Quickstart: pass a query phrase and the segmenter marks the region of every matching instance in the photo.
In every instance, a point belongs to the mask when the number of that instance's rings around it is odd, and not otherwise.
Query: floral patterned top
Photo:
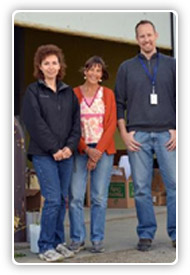
[[[86,98],[81,90],[82,96],[83,94],[82,100],[80,105],[81,115],[81,124],[82,136],[84,139],[86,144],[98,143],[102,135],[104,130],[103,127],[103,123],[105,112],[105,105],[103,99],[103,87],[99,87],[95,94],[93,98]]]

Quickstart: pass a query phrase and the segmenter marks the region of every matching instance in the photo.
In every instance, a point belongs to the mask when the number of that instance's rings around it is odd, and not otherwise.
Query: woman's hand
[[[87,164],[87,169],[90,171],[95,169],[97,164],[97,163],[93,161],[93,160],[89,158]]]
[[[55,154],[54,152],[53,157],[55,161],[59,161],[63,159],[63,153],[61,149],[59,149]]]
[[[63,159],[66,159],[71,157],[72,153],[71,149],[69,147],[65,147],[62,149],[62,153]]]
[[[65,159],[70,158],[72,154],[72,152],[69,147],[65,147],[61,150],[60,148],[54,155],[53,153],[53,157],[55,161],[59,161]]]
[[[86,153],[92,161],[96,163],[97,162],[98,162],[102,155],[102,152],[101,152],[95,148],[87,147],[85,150]]]

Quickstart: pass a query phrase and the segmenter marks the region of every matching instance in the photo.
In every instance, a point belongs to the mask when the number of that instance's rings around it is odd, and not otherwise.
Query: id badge
[[[155,93],[151,93],[150,96],[150,104],[153,105],[157,105],[158,103],[158,95]]]

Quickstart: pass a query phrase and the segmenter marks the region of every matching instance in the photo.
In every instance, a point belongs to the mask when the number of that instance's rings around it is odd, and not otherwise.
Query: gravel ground
[[[122,251],[113,252],[97,254],[86,256],[84,256],[80,258],[74,258],[67,260],[65,260],[65,262],[72,263],[170,263],[170,264],[174,262],[176,258],[176,252],[174,248],[167,248],[169,249],[163,248],[164,249],[159,248],[157,249],[146,252],[141,252],[134,249]]]
[[[170,242],[166,243],[158,243],[154,245],[150,251],[146,252],[141,252],[136,250],[135,248],[121,251],[107,252],[106,253],[94,254],[87,251],[89,250],[82,251],[73,258],[63,260],[63,263],[71,264],[74,263],[116,263],[165,263],[171,264],[175,262],[176,258],[176,250],[172,247]],[[26,263],[43,263],[36,254],[32,254],[28,249],[23,249],[21,250],[19,249],[15,251],[20,257],[15,258],[16,262],[21,263],[25,262]]]
[[[176,258],[176,251],[173,247],[166,231],[166,207],[155,207],[158,229],[155,238],[153,242],[151,251],[145,252],[136,251],[136,245],[138,241],[135,228],[136,228],[137,221],[135,213],[135,209],[108,209],[106,225],[105,253],[96,254],[92,254],[89,250],[91,246],[90,237],[89,209],[85,209],[87,234],[86,243],[86,250],[82,251],[73,258],[64,260],[62,264],[70,264],[77,263],[81,264],[96,263],[111,263],[125,264],[147,263],[156,263],[171,264],[175,262]],[[43,262],[39,259],[37,254],[31,253],[29,243],[15,243],[15,253],[17,256],[15,259],[16,262],[22,264],[42,264]],[[67,243],[69,243],[69,226],[66,226],[66,231]]]

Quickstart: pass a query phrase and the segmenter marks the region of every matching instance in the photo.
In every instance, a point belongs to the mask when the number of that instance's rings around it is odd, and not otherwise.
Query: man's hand
[[[128,150],[133,152],[138,151],[140,150],[141,144],[134,139],[134,137],[135,131],[132,131],[128,133],[126,129],[125,120],[123,119],[119,119],[118,122],[118,126],[121,137],[125,145]]]
[[[121,136],[123,140],[124,144],[125,142],[126,148],[130,151],[135,152],[140,150],[141,144],[134,139],[134,137],[135,131],[132,131],[128,133],[127,132],[122,134]]]
[[[170,135],[170,139],[169,140],[165,145],[168,151],[172,151],[176,149],[176,130],[172,129],[173,130],[169,130]]]

